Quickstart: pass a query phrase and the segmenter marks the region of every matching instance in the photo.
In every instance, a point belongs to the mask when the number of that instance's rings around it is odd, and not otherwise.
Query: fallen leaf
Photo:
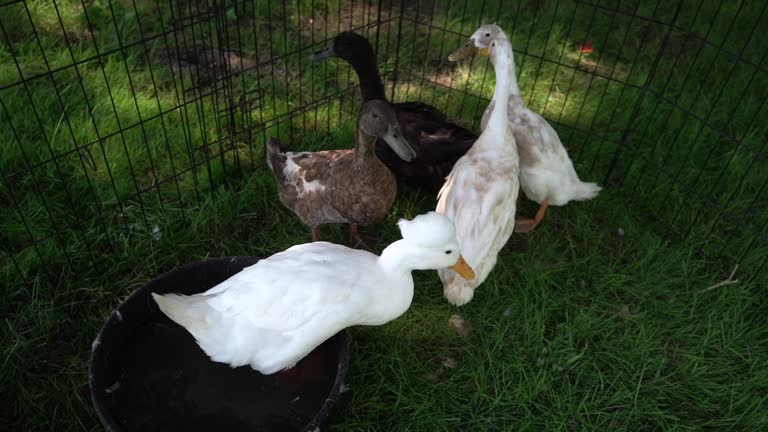
[[[460,316],[454,313],[448,320],[448,325],[451,330],[460,336],[464,337],[468,336],[471,332],[471,326]]]
[[[450,357],[448,358],[442,362],[443,367],[450,369],[454,369],[458,367],[458,361],[455,359]]]

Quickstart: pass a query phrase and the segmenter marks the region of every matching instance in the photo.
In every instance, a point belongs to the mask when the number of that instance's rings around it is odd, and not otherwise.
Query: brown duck
[[[413,160],[404,160],[393,152],[382,140],[377,143],[376,154],[389,169],[408,186],[437,193],[443,185],[455,162],[469,150],[477,138],[474,133],[448,120],[445,114],[434,107],[422,102],[409,102],[391,103],[407,141],[417,153]],[[336,36],[331,46],[314,53],[311,58],[317,60],[335,56],[348,62],[358,75],[360,91],[363,102],[386,99],[384,87],[377,65],[376,55],[370,43],[362,36],[353,32],[343,32]]]
[[[271,138],[267,146],[267,162],[276,179],[280,201],[288,208],[295,212],[305,225],[311,227],[313,241],[319,240],[319,225],[341,223],[350,223],[350,244],[356,245],[362,242],[357,226],[374,224],[383,220],[393,204],[397,193],[396,176],[377,158],[375,148],[377,139],[383,139],[399,157],[406,161],[414,160],[416,153],[403,137],[394,111],[386,101],[372,100],[362,106],[358,118],[355,148],[314,152],[284,152],[278,140]]]

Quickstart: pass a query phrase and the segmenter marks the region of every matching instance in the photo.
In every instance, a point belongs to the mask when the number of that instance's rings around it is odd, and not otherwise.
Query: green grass
[[[389,81],[398,69],[395,100],[426,100],[474,130],[492,91],[493,75],[484,59],[455,66],[443,60],[464,38],[429,26],[470,34],[481,22],[496,21],[511,35],[522,89],[531,106],[552,121],[572,154],[582,178],[602,181],[617,151],[617,165],[599,199],[552,210],[535,233],[514,237],[473,302],[459,309],[445,303],[435,272],[418,272],[415,302],[404,317],[380,328],[355,328],[348,387],[327,425],[329,430],[758,430],[768,428],[768,316],[764,293],[768,271],[758,271],[768,257],[765,159],[765,123],[768,76],[761,70],[768,41],[750,34],[763,17],[759,2],[706,2],[681,8],[674,30],[642,18],[671,23],[675,10],[647,1],[617,6],[628,14],[613,14],[614,2],[521,2],[499,9],[499,2],[488,0],[481,9],[475,2],[425,2],[409,8],[397,54],[398,14],[384,1],[379,39],[380,67]],[[160,273],[195,260],[224,255],[268,255],[309,239],[308,230],[277,201],[274,183],[263,161],[263,140],[277,135],[298,149],[350,147],[358,101],[354,90],[327,101],[321,98],[355,84],[347,67],[337,60],[311,64],[306,57],[328,34],[375,19],[380,11],[343,1],[326,6],[319,1],[228,6],[225,11],[228,45],[267,65],[231,81],[231,87],[209,95],[210,88],[190,91],[201,70],[174,71],[163,50],[177,45],[173,36],[152,38],[172,28],[170,3],[93,0],[85,5],[75,1],[40,1],[26,2],[40,42],[35,38],[22,3],[1,7],[0,87],[61,67],[58,73],[0,90],[0,253],[13,250],[13,259],[0,257],[0,280],[5,288],[0,307],[0,392],[10,399],[0,410],[0,423],[16,430],[100,430],[87,393],[87,361],[92,340],[110,311],[131,292]],[[388,242],[398,239],[395,221],[434,208],[434,197],[405,190],[385,223],[368,229]],[[233,137],[219,114],[227,95],[248,97],[254,109],[237,112]],[[211,23],[205,21],[179,32],[176,37],[222,46]],[[447,324],[458,313],[472,328],[468,336],[457,335]],[[195,2],[173,2],[173,14],[199,13]],[[328,240],[344,242],[344,227],[329,227],[323,234]],[[725,279],[738,262],[737,283],[706,289]],[[596,52],[581,57],[575,46],[591,40]],[[284,116],[312,101],[321,102],[301,115]],[[266,128],[244,133],[242,128],[264,122]],[[96,141],[81,157],[74,148]],[[747,60],[736,61],[718,46]],[[104,59],[71,64],[97,55]],[[694,37],[707,35],[708,45]]]

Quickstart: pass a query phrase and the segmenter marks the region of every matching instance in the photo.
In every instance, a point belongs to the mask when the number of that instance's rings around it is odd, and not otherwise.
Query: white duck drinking
[[[248,365],[264,374],[271,374],[292,367],[315,348],[344,328],[355,325],[381,325],[397,318],[410,307],[415,286],[410,271],[450,267],[469,280],[475,276],[460,254],[453,223],[445,216],[431,212],[417,217],[410,221],[402,220],[398,223],[403,238],[389,245],[380,257],[371,253],[326,242],[319,242],[297,245],[250,266],[204,293],[190,296],[153,294],[154,299],[165,314],[192,334],[203,351],[214,361],[228,364],[233,367]]]
[[[437,211],[446,214],[456,225],[457,239],[463,255],[476,273],[476,279],[464,280],[453,270],[443,269],[438,271],[444,286],[444,294],[450,303],[461,306],[472,299],[476,288],[484,281],[496,263],[497,255],[514,231],[517,195],[519,190],[519,161],[515,140],[507,120],[507,102],[510,92],[510,77],[514,77],[514,66],[511,46],[506,36],[501,31],[487,48],[479,52],[489,55],[496,72],[495,98],[499,101],[498,107],[491,114],[486,128],[472,147],[455,165],[438,195]]]
[[[542,219],[548,206],[562,206],[573,200],[580,201],[587,200],[595,197],[601,189],[597,184],[583,182],[579,179],[571,160],[557,133],[543,117],[529,109],[523,101],[516,77],[512,52],[510,50],[510,68],[503,72],[507,77],[509,95],[507,104],[507,113],[510,126],[516,142],[520,160],[520,185],[527,198],[541,205],[533,219],[518,219],[515,232],[527,232],[536,227]],[[476,52],[486,50],[501,36],[509,43],[500,26],[489,24],[480,27],[466,44],[448,56],[450,61],[458,61]],[[500,106],[501,98],[497,89],[481,120],[481,130],[486,130],[493,112]],[[501,76],[497,68],[496,76],[498,80]]]

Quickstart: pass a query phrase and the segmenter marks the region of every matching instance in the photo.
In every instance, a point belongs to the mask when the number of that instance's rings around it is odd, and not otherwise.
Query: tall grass
[[[394,101],[420,100],[434,105],[474,131],[493,90],[494,72],[484,58],[453,65],[445,57],[482,23],[498,22],[512,38],[520,85],[527,103],[555,126],[585,180],[609,181],[598,200],[550,210],[543,225],[529,236],[514,237],[474,302],[461,310],[447,306],[434,273],[418,273],[415,305],[402,319],[382,328],[355,329],[349,388],[330,422],[333,430],[729,429],[756,430],[766,427],[766,313],[760,290],[767,278],[760,268],[768,258],[765,159],[766,40],[758,35],[766,13],[759,2],[685,2],[679,10],[653,2],[451,2],[408,2],[402,20],[395,1],[373,2],[229,2],[220,9],[207,9],[205,2],[31,1],[0,6],[0,268],[4,288],[0,382],[11,403],[0,409],[1,422],[21,430],[99,430],[88,400],[85,370],[91,339],[111,309],[131,292],[161,272],[193,260],[222,255],[268,255],[309,239],[308,231],[277,200],[274,183],[264,163],[264,141],[272,135],[301,150],[351,147],[359,99],[353,71],[338,59],[312,63],[307,57],[342,29],[357,28],[378,47],[380,68]],[[434,197],[405,189],[385,224],[370,228],[387,242],[399,238],[394,221],[434,208]],[[473,327],[469,337],[453,334],[446,321],[457,312]],[[323,238],[343,243],[342,227],[328,227]],[[728,276],[738,261],[737,283],[707,289]],[[587,41],[595,52],[578,50]]]

